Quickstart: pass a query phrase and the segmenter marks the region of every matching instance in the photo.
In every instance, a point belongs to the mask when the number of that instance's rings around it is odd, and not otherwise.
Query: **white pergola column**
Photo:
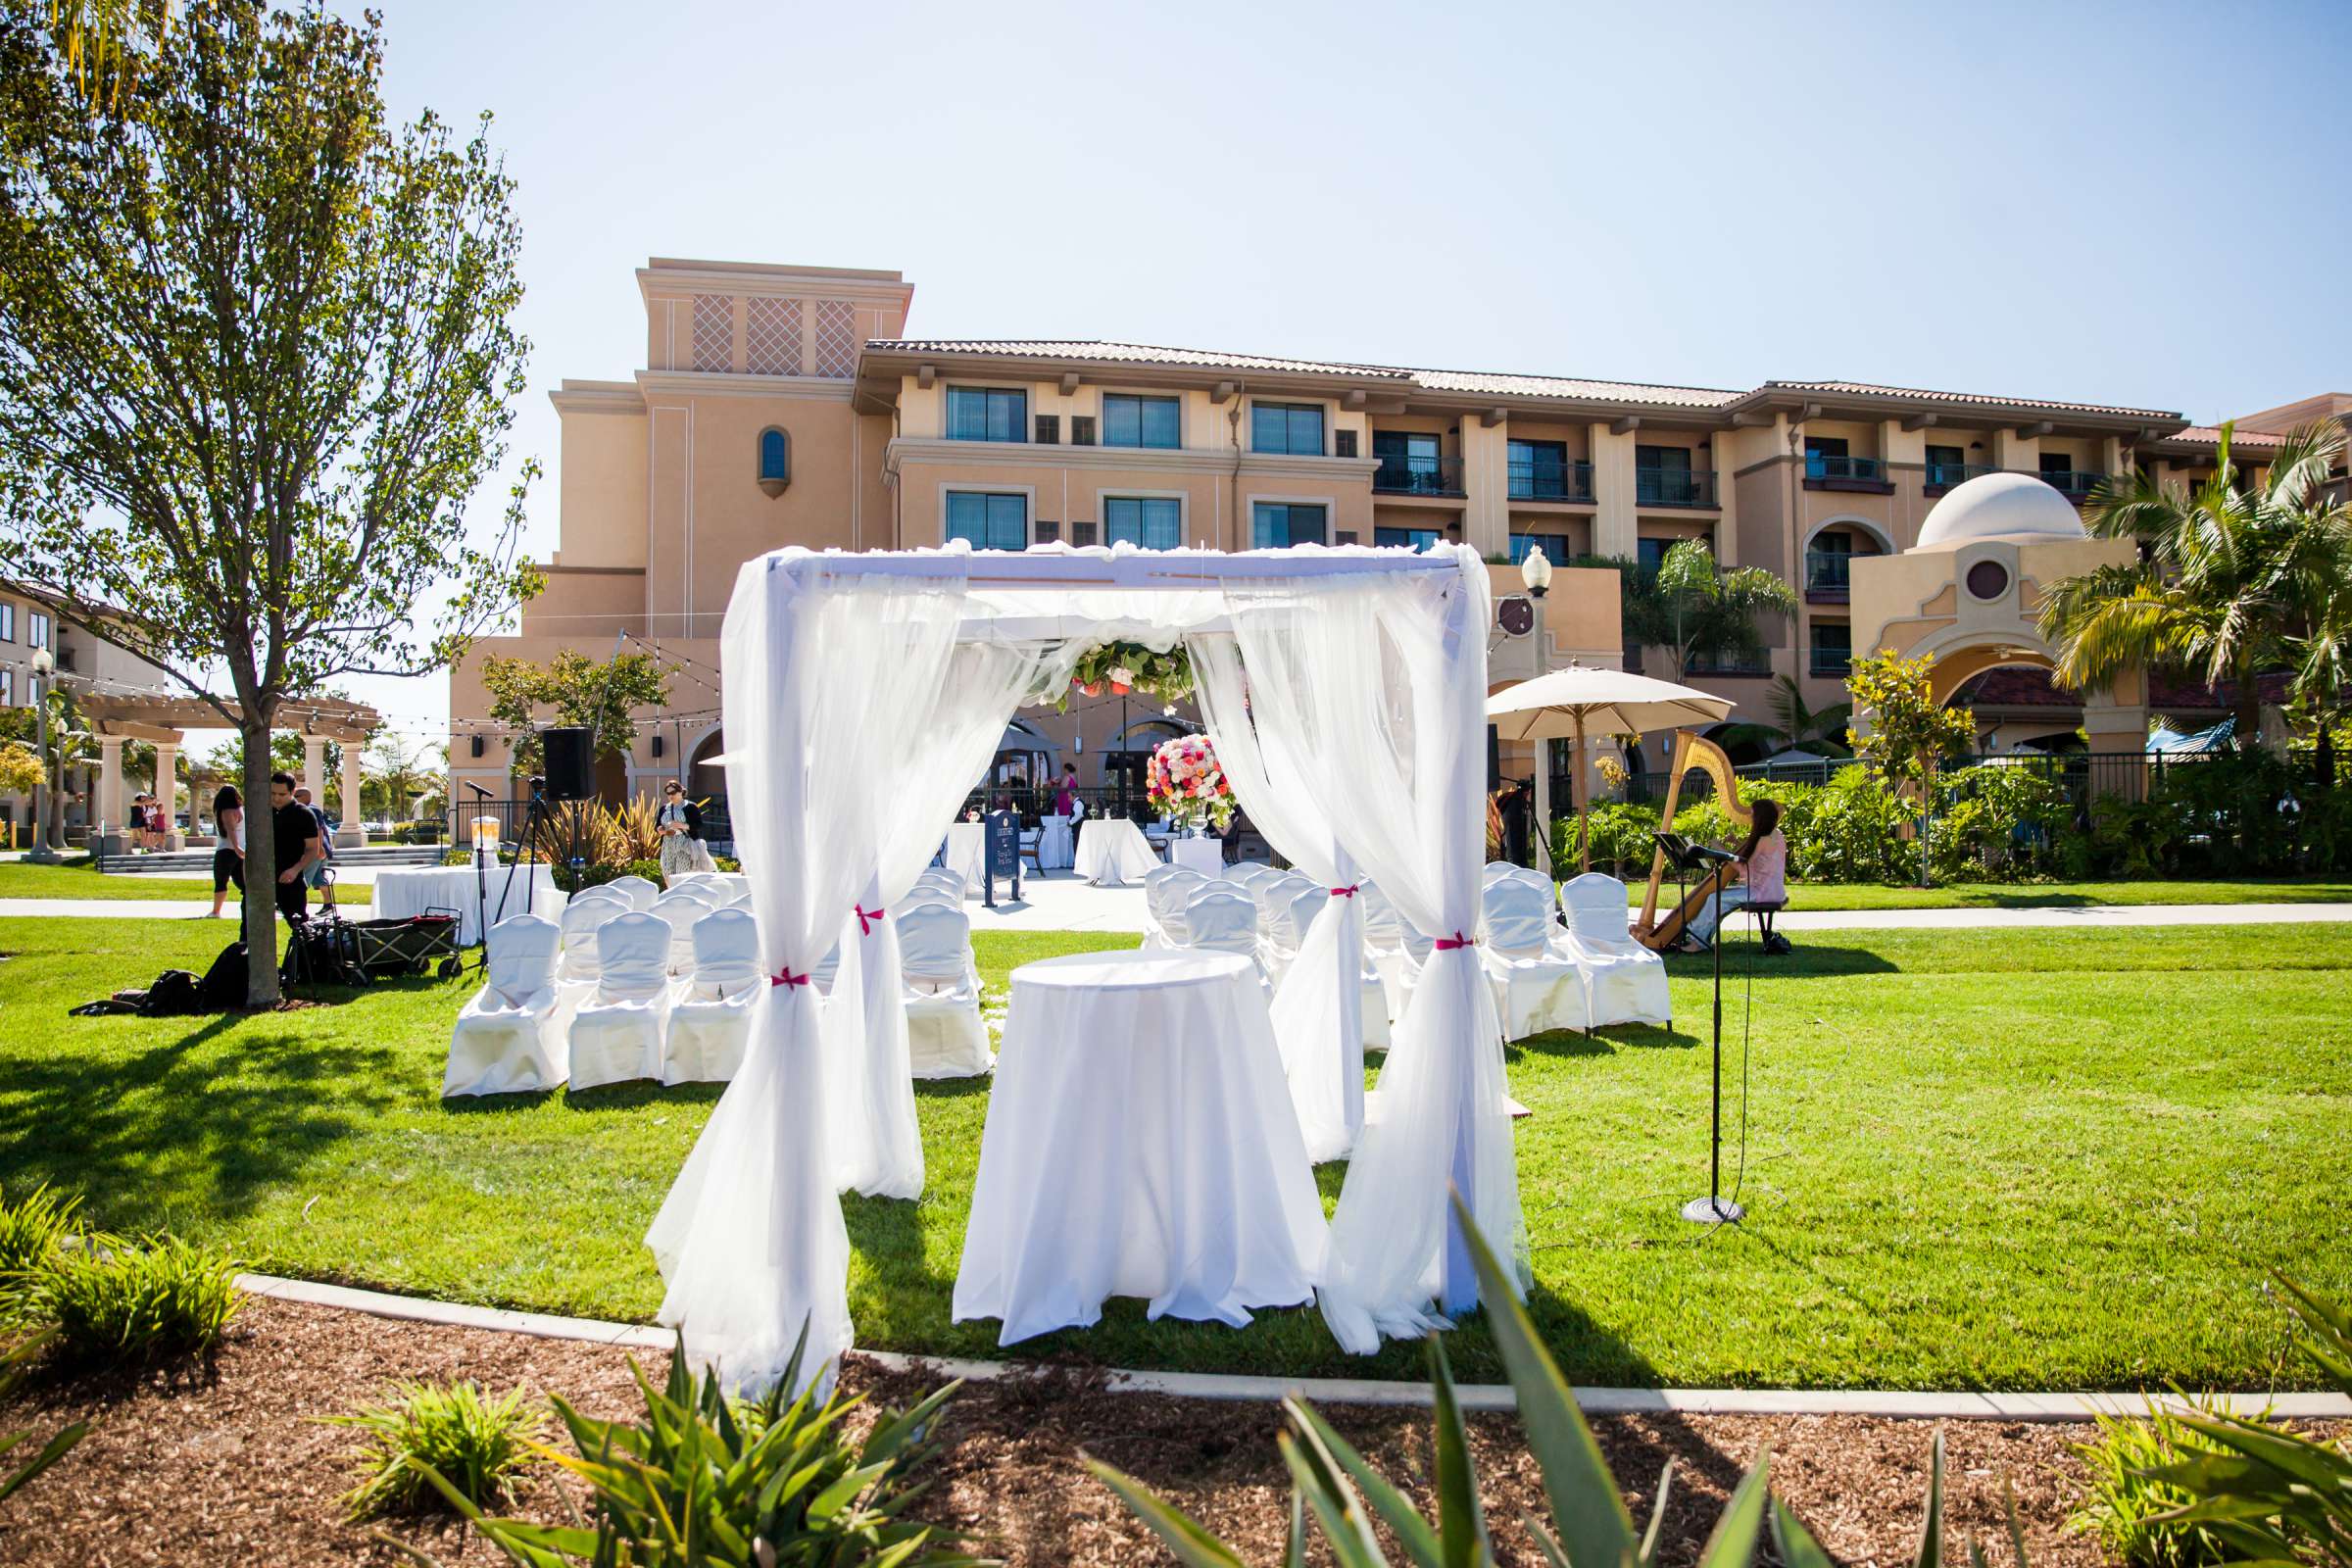
[[[155,764],[152,791],[158,802],[164,817],[168,850],[176,851],[184,848],[185,839],[176,822],[178,792],[176,770],[178,740],[156,742]]]
[[[335,849],[365,847],[368,838],[361,819],[362,752],[360,743],[347,740],[341,746],[341,817],[333,840]]]
[[[327,743],[327,737],[305,733],[303,737],[304,757],[302,783],[310,792],[314,804],[323,807],[324,751]]]
[[[99,745],[101,767],[93,813],[96,819],[89,825],[95,852],[102,854],[122,854],[126,844],[121,827],[123,821],[122,769],[123,737],[101,734],[96,737]]]

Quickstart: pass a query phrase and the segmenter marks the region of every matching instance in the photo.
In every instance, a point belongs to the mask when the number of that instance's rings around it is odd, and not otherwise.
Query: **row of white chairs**
[[[1494,862],[1484,870],[1481,908],[1481,958],[1494,986],[1507,1040],[1554,1029],[1587,1029],[1627,1022],[1671,1023],[1670,994],[1662,957],[1640,943],[1629,931],[1627,890],[1619,878],[1590,872],[1556,885],[1542,872]]]
[[[1214,878],[1192,868],[1165,864],[1145,875],[1148,929],[1145,946],[1228,952],[1253,958],[1269,990],[1278,986],[1300,951],[1312,924],[1328,910],[1334,899],[1328,887],[1295,870],[1278,869],[1256,861],[1228,865]],[[1367,1005],[1363,1011],[1364,1042],[1369,1049],[1385,1049],[1390,1041],[1390,1011],[1379,974],[1367,961],[1362,978]]]

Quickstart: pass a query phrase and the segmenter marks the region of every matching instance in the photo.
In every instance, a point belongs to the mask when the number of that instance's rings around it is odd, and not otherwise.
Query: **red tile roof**
[[[2041,409],[2060,412],[2141,416],[2156,420],[2176,420],[2182,416],[2177,413],[2129,407],[1952,392],[1845,381],[1788,381],[1775,380],[1766,382],[1763,389],[1893,397],[1984,407]]]
[[[1411,379],[1408,371],[1383,367],[1203,351],[1098,340],[996,340],[872,339],[865,346],[871,351],[1054,359],[1211,368],[1346,375],[1403,381]]]

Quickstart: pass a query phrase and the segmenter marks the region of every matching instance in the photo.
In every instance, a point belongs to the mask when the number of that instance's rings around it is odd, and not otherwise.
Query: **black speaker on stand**
[[[585,727],[562,726],[541,730],[547,799],[554,803],[576,802],[596,797],[591,731]]]

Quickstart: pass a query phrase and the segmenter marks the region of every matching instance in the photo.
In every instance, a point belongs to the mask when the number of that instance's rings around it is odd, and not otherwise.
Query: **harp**
[[[1664,951],[1680,940],[1690,919],[1705,906],[1706,901],[1734,880],[1735,866],[1723,863],[1700,879],[1679,906],[1660,916],[1657,906],[1666,862],[1664,848],[1655,848],[1642,908],[1633,930],[1638,939],[1653,950]],[[1737,776],[1728,755],[1714,743],[1685,730],[1678,729],[1661,825],[1669,831],[1678,808],[1680,786],[1689,769],[1699,768],[1714,783],[1718,799],[1729,815],[1743,825],[1752,823],[1752,810],[1740,800]]]

